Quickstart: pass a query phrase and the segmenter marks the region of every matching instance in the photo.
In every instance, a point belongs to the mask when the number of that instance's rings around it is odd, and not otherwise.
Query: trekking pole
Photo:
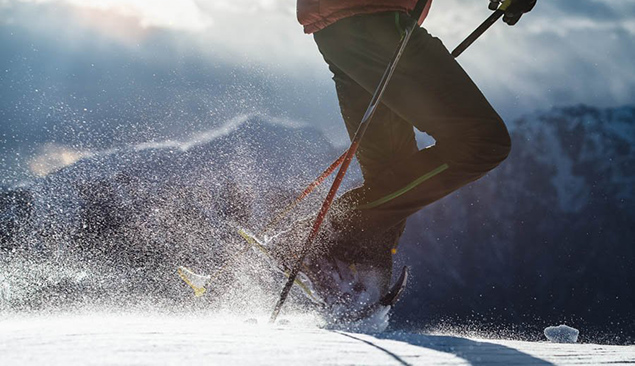
[[[461,43],[452,51],[452,55],[455,59],[460,55],[469,47],[487,30],[497,21],[504,15],[505,11],[512,2],[514,0],[505,0],[490,16]]]
[[[291,203],[287,206],[273,219],[258,236],[262,236],[268,233],[273,228],[294,208],[316,188],[323,183],[326,178],[335,171],[336,168],[341,165],[346,155],[346,151],[337,159],[314,181]],[[487,30],[499,19],[504,15],[505,10],[513,0],[507,0],[489,17],[475,30],[460,44],[452,51],[452,55],[455,59],[462,54],[469,47]]]
[[[317,178],[309,185],[305,189],[294,201],[287,206],[273,219],[258,236],[262,236],[266,234],[272,229],[294,208],[327,178],[331,174],[341,165],[345,158],[347,151],[346,151],[337,159]],[[503,16],[507,7],[511,4],[512,0],[506,0],[502,5],[475,30],[460,44],[452,51],[452,55],[455,59],[462,54],[469,47],[487,30],[499,19]]]
[[[262,231],[258,236],[262,237],[272,229],[277,226],[279,222],[305,198],[316,188],[324,182],[343,162],[347,153],[346,151],[326,169],[296,197],[295,200],[285,207]]]
[[[335,171],[337,167],[341,165],[345,158],[347,152],[346,151],[337,159],[314,181],[291,203],[278,214],[275,219],[271,221],[259,235],[262,236],[268,233],[273,228],[294,208],[316,188],[323,183],[326,178]],[[503,4],[499,6],[493,14],[489,17],[475,30],[460,44],[452,51],[452,55],[455,59],[462,54],[469,47],[487,30],[499,19],[503,16],[506,9],[511,4],[512,0],[506,0]]]
[[[257,235],[262,236],[268,233],[272,229],[277,226],[282,219],[305,198],[310,194],[330,176],[344,161],[348,159],[347,166],[343,169],[345,173],[351,160],[357,149],[361,135],[357,142],[353,141],[348,149],[326,169],[311,183],[288,205]],[[503,4],[474,31],[458,46],[452,51],[452,56],[456,58],[460,55],[469,47],[488,29],[499,19],[504,15],[505,10],[513,0],[505,0]],[[282,293],[273,315],[272,313],[271,321],[274,321],[288,295],[290,288],[294,281],[297,274],[292,272],[286,285]],[[211,275],[210,284],[222,275],[229,267],[232,262],[247,252],[250,246],[246,246],[242,250],[238,252],[227,261],[224,265]],[[375,99],[375,95],[356,133],[354,140],[360,132],[364,134],[366,127],[361,131],[362,124],[367,123],[373,115],[368,116],[370,109],[373,109],[372,114],[381,98]],[[343,173],[339,182],[335,181],[332,186],[331,191],[335,187],[334,195],[339,187],[343,178]],[[405,35],[398,48],[399,55],[395,54],[395,57],[400,57],[402,51],[401,48],[405,46]],[[376,94],[379,90],[379,87],[385,88],[386,81],[382,78]],[[394,59],[386,71],[387,72],[397,64]],[[318,217],[320,220],[319,225],[316,218],[314,225],[318,223],[318,232],[323,218]],[[421,14],[416,17],[417,6],[413,13],[415,19],[419,19]],[[303,261],[306,254],[302,252],[300,258],[300,263]],[[421,12],[425,9],[425,1],[421,0],[417,3],[424,3],[424,7],[421,8]],[[409,39],[414,28],[406,34]],[[325,207],[327,212],[329,207]],[[311,242],[315,239],[312,237]],[[338,177],[342,170],[341,168]],[[325,200],[324,204],[328,203]],[[329,199],[332,201],[333,197]],[[327,204],[330,206],[331,202]]]
[[[412,13],[414,20],[406,29],[405,33],[399,44],[391,61],[388,65],[384,74],[375,92],[367,110],[353,138],[350,146],[346,153],[339,171],[316,218],[308,236],[284,287],[281,292],[279,299],[270,318],[271,323],[275,322],[302,266],[302,263],[309,252],[330,207],[346,172],[365,132],[383,96],[387,85],[391,78],[413,32],[418,26],[417,21],[421,16],[427,5],[429,0],[419,0]],[[461,54],[493,24],[504,15],[505,11],[513,0],[505,0],[502,5],[457,47],[451,54],[456,58]]]
[[[281,293],[270,319],[270,323],[274,323],[282,308],[299,272],[305,257],[309,252],[314,241],[333,201],[339,187],[366,130],[376,111],[388,84],[405,49],[413,33],[418,26],[418,21],[423,13],[430,0],[419,0],[416,5],[411,15],[413,19],[407,27],[403,36],[395,52],[391,61],[388,65],[374,94],[358,128],[347,151],[342,164],[315,220],[311,230],[293,267],[286,283]]]

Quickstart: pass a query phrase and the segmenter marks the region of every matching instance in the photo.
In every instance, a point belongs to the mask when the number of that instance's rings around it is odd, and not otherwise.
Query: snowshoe
[[[259,239],[254,235],[243,229],[239,229],[238,232],[241,237],[252,247],[254,251],[268,263],[273,270],[287,278],[288,278],[291,271],[290,265],[278,259],[275,253],[270,250],[268,243]],[[321,296],[319,296],[310,279],[306,276],[305,272],[300,272],[294,283],[299,287],[306,298],[315,305],[319,307],[324,307],[326,304]]]
[[[389,311],[399,299],[407,283],[409,271],[407,267],[403,268],[399,278],[395,284],[387,289],[379,284],[389,282],[386,278],[387,271],[379,270],[370,265],[350,264],[328,255],[314,256],[307,257],[304,262],[296,283],[302,291],[314,304],[318,305],[317,309],[332,326],[339,326],[377,330],[382,331],[387,325]],[[280,251],[274,248],[275,242],[286,233],[277,235],[265,241],[260,240],[243,229],[238,232],[278,272],[288,277],[293,258],[280,259]]]
[[[378,284],[386,282],[387,271],[382,271],[370,265],[350,264],[328,255],[319,256],[313,255],[304,260],[303,266],[295,281],[294,292],[306,298],[327,322],[330,328],[349,329],[365,331],[382,331],[387,327],[390,310],[399,299],[407,284],[409,271],[407,267],[403,268],[399,278],[390,288]],[[261,240],[246,230],[240,229],[238,233],[256,254],[266,262],[283,280],[288,278],[293,258],[280,259],[280,251],[275,251],[274,244],[279,235]],[[195,296],[199,297],[206,293],[206,288],[213,277],[208,275],[198,274],[185,267],[178,267],[178,274],[194,291]]]

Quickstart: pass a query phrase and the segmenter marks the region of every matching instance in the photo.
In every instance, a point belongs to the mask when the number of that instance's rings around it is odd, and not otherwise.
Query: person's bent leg
[[[439,40],[430,35],[422,28],[415,31],[382,101],[390,110],[419,129],[435,138],[436,144],[393,163],[386,172],[367,180],[362,188],[346,193],[337,205],[356,207],[353,211],[339,210],[346,213],[339,217],[332,220],[342,226],[341,230],[352,235],[374,235],[394,226],[426,205],[481,177],[507,157],[511,145],[508,133],[501,119],[476,86]],[[394,12],[344,19],[315,34],[315,39],[327,62],[341,70],[369,93],[373,93],[399,41],[401,35],[396,26]],[[400,19],[403,23],[407,17],[401,14]]]

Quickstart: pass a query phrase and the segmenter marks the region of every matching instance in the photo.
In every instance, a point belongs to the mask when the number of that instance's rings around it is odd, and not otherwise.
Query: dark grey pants
[[[345,193],[336,203],[330,219],[338,235],[333,254],[351,262],[369,261],[385,263],[391,262],[390,254],[403,230],[406,218],[432,202],[481,177],[505,159],[510,151],[511,143],[504,123],[477,87],[440,41],[419,27],[414,33],[387,89],[384,98],[361,143],[357,155],[364,177],[363,186]],[[319,49],[333,74],[342,114],[351,138],[358,127],[374,91],[401,38],[400,30],[408,20],[408,15],[391,12],[345,18],[316,33],[314,37]],[[432,136],[437,141],[434,146],[419,150],[416,145],[413,127]]]

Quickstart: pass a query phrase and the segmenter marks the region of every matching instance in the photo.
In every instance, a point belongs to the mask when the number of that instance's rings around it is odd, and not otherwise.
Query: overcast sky
[[[539,0],[536,8],[514,28],[499,24],[461,58],[461,62],[493,101],[510,109],[513,104],[522,110],[563,104],[585,103],[604,106],[632,103],[635,89],[635,41],[635,0]],[[72,15],[77,22],[93,26],[118,42],[134,44],[158,29],[164,28],[179,32],[184,41],[197,43],[200,52],[210,54],[210,61],[220,57],[234,63],[261,64],[284,76],[290,75],[301,79],[329,77],[310,36],[303,35],[295,17],[295,0],[4,0],[0,0],[0,13],[11,13],[3,10],[23,3],[56,4]],[[454,46],[489,14],[486,0],[436,0],[426,25],[432,33],[441,37],[449,48]],[[26,27],[44,28],[48,31],[57,26],[63,26],[47,16],[46,11],[3,18],[5,22],[19,22]],[[78,35],[66,34],[70,39]]]
[[[257,79],[225,78],[222,83],[244,83],[234,88],[262,91],[257,97],[225,90],[227,101],[212,109],[231,109],[240,114],[234,99],[242,98],[240,108],[265,109],[267,113],[319,126],[335,143],[344,143],[345,136],[330,75],[310,36],[304,34],[295,17],[295,0],[0,0],[0,48],[6,53],[0,57],[0,86],[5,108],[32,108],[16,105],[17,96],[9,94],[27,80],[37,90],[37,74],[30,63],[27,69],[18,67],[22,60],[38,58],[52,78],[62,70],[74,75],[78,59],[89,64],[85,67],[99,67],[102,74],[110,73],[107,62],[136,63],[148,68],[165,63],[173,63],[177,55],[196,61],[200,69],[185,71],[209,78],[205,70],[218,70],[217,79],[226,74],[248,73]],[[582,103],[602,107],[635,104],[635,0],[538,0],[537,8],[513,28],[500,22],[460,58],[460,62],[503,116],[510,119],[535,110]],[[424,25],[451,49],[490,14],[487,0],[434,0],[430,16]],[[180,98],[201,98],[201,89],[185,90],[184,84],[177,87]],[[45,52],[35,46],[25,55],[27,44],[43,42],[51,47]],[[105,89],[105,85],[92,85],[89,78],[83,88]],[[137,85],[140,79],[110,81]],[[37,121],[31,110],[22,110],[25,115]],[[38,108],[45,106],[49,101],[39,101]],[[25,124],[12,116],[12,123]],[[9,45],[19,54],[13,55]]]

